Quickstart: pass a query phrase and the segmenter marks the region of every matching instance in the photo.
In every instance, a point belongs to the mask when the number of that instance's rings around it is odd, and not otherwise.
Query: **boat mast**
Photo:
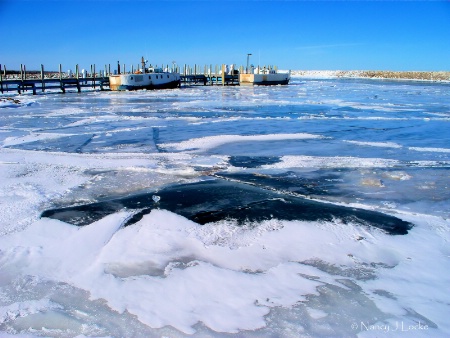
[[[145,61],[143,55],[141,59],[142,69],[142,73],[146,73],[145,65]]]

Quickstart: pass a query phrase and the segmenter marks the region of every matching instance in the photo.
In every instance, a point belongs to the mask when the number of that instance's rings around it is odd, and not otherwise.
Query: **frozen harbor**
[[[450,285],[450,133],[450,85],[445,83],[351,79],[292,79],[290,86],[262,87],[227,87],[207,86],[155,91],[119,92],[91,92],[18,96],[0,103],[0,335],[67,337],[80,336],[145,337],[377,337],[381,335],[449,337]]]

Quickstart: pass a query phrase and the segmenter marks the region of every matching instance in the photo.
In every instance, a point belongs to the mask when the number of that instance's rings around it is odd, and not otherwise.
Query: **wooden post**
[[[222,85],[225,86],[225,72],[226,68],[225,64],[222,64]]]
[[[45,65],[41,64],[41,82],[42,80],[41,86],[42,92],[45,92],[45,88],[44,75],[44,66]]]
[[[207,75],[207,66],[205,63],[204,68],[204,72],[203,76],[204,74],[204,80],[203,78],[204,85],[206,85],[208,80]]]
[[[76,79],[77,92],[80,93],[81,91],[81,89],[79,79],[79,66],[77,63],[76,68],[76,77],[77,81]]]
[[[90,74],[89,72],[91,79],[92,79],[93,69],[91,64],[91,69],[90,67],[91,71]],[[87,85],[87,81],[83,82]],[[92,85],[92,80],[91,81],[91,87]],[[87,73],[86,76],[87,77],[88,77]]]
[[[95,89],[96,88],[95,79],[95,74],[96,72],[95,67],[95,63],[93,66],[93,88]]]
[[[21,64],[20,71],[20,75],[22,82],[23,80],[23,64]],[[19,95],[20,94],[21,94],[20,88],[21,90],[21,85],[20,83],[17,87]]]
[[[65,93],[65,89],[64,84],[62,78],[62,66],[63,65],[59,64],[59,75],[60,87],[63,93]]]
[[[6,65],[3,65],[3,69],[4,67],[3,71],[5,80],[7,80],[7,72]],[[7,82],[5,83],[6,91],[8,91],[8,84]]]
[[[2,67],[0,63],[0,85],[2,95],[3,93],[3,80],[2,71]]]
[[[212,64],[210,64],[209,67],[208,71],[209,81],[212,86]]]

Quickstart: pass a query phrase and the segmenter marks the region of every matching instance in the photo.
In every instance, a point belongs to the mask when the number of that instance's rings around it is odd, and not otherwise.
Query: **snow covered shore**
[[[310,78],[363,78],[386,79],[416,80],[437,81],[450,81],[450,71],[444,71],[429,72],[423,71],[382,71],[374,70],[376,71],[360,70],[295,70],[291,72],[292,76]]]

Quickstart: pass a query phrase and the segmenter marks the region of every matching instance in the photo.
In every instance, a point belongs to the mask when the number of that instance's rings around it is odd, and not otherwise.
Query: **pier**
[[[0,65],[0,90],[1,94],[8,92],[16,92],[19,94],[30,91],[35,95],[39,92],[44,92],[47,90],[58,90],[64,94],[68,89],[73,89],[80,93],[83,88],[90,88],[94,90],[110,90],[109,85],[109,75],[120,73],[124,75],[126,72],[125,64],[120,72],[121,67],[119,63],[117,69],[111,74],[111,65],[105,65],[104,69],[97,71],[95,65],[91,65],[90,71],[84,71],[80,72],[78,64],[75,67],[75,72],[69,71],[63,73],[61,63],[58,71],[45,71],[44,65],[41,65],[41,69],[27,72],[26,67],[22,64],[20,70],[8,71],[5,65]],[[181,81],[181,85],[187,86],[198,85],[221,85],[225,86],[234,85],[239,85],[239,73],[244,71],[243,65],[236,70],[232,65],[231,67],[224,65],[216,65],[213,69],[212,65],[201,67],[198,64],[191,67],[185,64],[181,70],[178,66],[173,65],[170,69],[168,65],[163,68],[168,71],[180,73]],[[129,73],[134,73],[134,69],[139,70],[131,65]]]
[[[41,71],[26,72],[26,67],[22,64],[20,71],[7,71],[5,66],[0,65],[0,93],[12,91],[16,91],[20,94],[26,91],[32,91],[35,96],[38,91],[45,92],[46,90],[59,89],[62,93],[66,93],[66,89],[76,88],[77,92],[81,92],[81,88],[88,87],[95,89],[105,90],[109,85],[109,77],[104,75],[103,71],[97,73],[94,65],[91,69],[90,73],[84,72],[80,74],[77,64],[75,73],[73,75],[71,72],[63,73],[60,64],[58,72],[52,71],[45,71],[43,65],[41,65]]]

